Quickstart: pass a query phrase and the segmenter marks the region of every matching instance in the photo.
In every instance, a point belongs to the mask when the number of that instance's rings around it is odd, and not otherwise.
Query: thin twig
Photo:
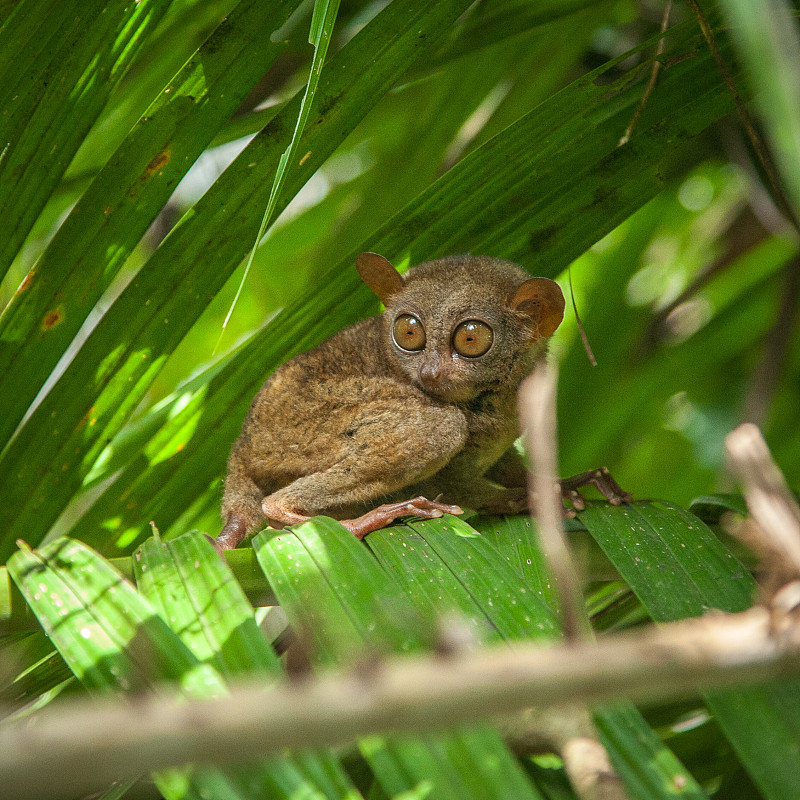
[[[659,57],[663,54],[665,47],[665,42],[664,35],[667,29],[672,6],[672,0],[668,0],[665,8],[660,31],[661,37],[658,43],[652,68],[649,80],[639,104],[625,132],[619,142],[618,146],[622,146],[629,141],[643,110],[647,103],[656,85],[658,74],[662,65]]]
[[[557,370],[542,360],[520,388],[518,403],[521,427],[525,432],[527,449],[533,463],[533,471],[528,476],[529,507],[533,510],[543,551],[553,578],[558,597],[563,631],[568,644],[592,641],[592,630],[585,611],[579,577],[562,524],[562,507],[556,479],[557,473],[556,406]],[[586,724],[578,735],[569,735],[558,747],[575,794],[582,800],[629,800],[623,782],[612,766],[608,753],[598,738],[587,711],[585,715]]]
[[[629,796],[625,790],[623,781],[612,765],[608,752],[598,739],[588,737],[572,737],[566,741],[559,753],[563,761],[565,771],[575,792],[581,800],[629,800]]]
[[[526,448],[531,458],[534,471],[528,476],[529,506],[534,512],[543,551],[554,579],[561,613],[563,632],[568,641],[573,641],[588,634],[579,579],[563,529],[560,499],[555,492],[557,473],[557,456],[555,398],[557,377],[555,368],[542,361],[520,387],[518,403],[521,428],[524,432]]]
[[[580,335],[588,358],[592,366],[596,367],[598,363],[592,349],[583,325],[579,315],[572,281],[571,268],[571,263],[568,267],[568,280],[569,284],[571,301],[576,320],[577,327]]]
[[[786,196],[783,187],[764,140],[760,135],[717,45],[715,37],[707,18],[696,0],[686,0],[687,4],[693,12],[726,86],[733,98],[743,126],[755,153],[768,179],[783,213],[791,220],[795,228],[800,232],[800,222]]]
[[[363,675],[352,671],[329,673],[295,686],[287,682],[267,688],[263,683],[234,686],[227,697],[198,701],[159,696],[130,698],[72,699],[38,712],[35,725],[21,723],[0,728],[0,782],[5,800],[46,796],[52,800],[74,796],[118,777],[190,762],[228,763],[263,757],[289,749],[341,744],[370,733],[389,731],[429,731],[519,710],[523,707],[606,701],[623,697],[640,702],[672,700],[695,695],[701,690],[760,682],[800,674],[800,637],[796,628],[779,637],[772,636],[769,611],[758,607],[737,615],[716,615],[605,637],[597,642],[544,646],[517,642],[513,648],[496,647],[454,658],[427,656],[396,658]]]
[[[800,577],[800,508],[789,489],[784,477],[771,455],[760,430],[752,423],[745,423],[737,428],[726,437],[726,449],[730,466],[742,483],[749,511],[763,539],[757,546],[759,554],[770,553],[776,569],[780,569],[782,573]]]

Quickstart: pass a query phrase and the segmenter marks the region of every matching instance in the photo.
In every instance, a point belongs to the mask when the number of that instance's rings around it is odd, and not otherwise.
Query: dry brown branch
[[[739,536],[758,556],[761,562],[760,581],[766,600],[772,604],[775,627],[786,627],[786,617],[794,612],[797,603],[793,599],[800,574],[800,510],[780,470],[774,461],[759,429],[751,423],[744,423],[727,436],[726,443],[729,466],[742,483],[751,518],[742,524],[732,527],[732,533]]]
[[[568,643],[592,638],[591,627],[585,612],[579,577],[563,527],[560,491],[556,491],[557,464],[556,405],[557,370],[542,361],[530,377],[523,382],[519,394],[520,427],[525,431],[526,447],[532,461],[533,471],[528,477],[529,506],[533,509],[541,545],[558,593],[563,633]],[[585,712],[585,723],[578,732],[557,743],[557,748],[562,757],[571,785],[581,800],[628,800],[622,782],[613,768],[607,752],[597,738],[589,714]]]
[[[519,713],[492,720],[497,726],[509,746],[519,755],[528,755],[538,753],[558,753],[564,763],[565,771],[576,794],[582,800],[628,800],[623,781],[612,766],[607,751],[598,740],[591,714],[586,706],[559,706],[544,708],[528,708]]]
[[[118,777],[187,762],[226,763],[262,757],[286,749],[342,744],[362,735],[385,731],[426,731],[516,711],[527,706],[600,702],[623,697],[639,702],[672,700],[708,689],[751,683],[800,674],[800,631],[796,626],[775,637],[768,609],[756,608],[737,615],[712,615],[637,632],[608,636],[595,643],[575,643],[541,647],[526,643],[444,659],[432,656],[392,659],[369,673],[327,673],[298,685],[286,683],[268,688],[261,684],[235,686],[228,697],[202,701],[175,700],[161,696],[130,699],[76,699],[37,713],[35,725],[20,723],[0,729],[0,784],[5,798],[68,797]]]
[[[726,446],[730,467],[742,483],[749,511],[761,532],[763,550],[774,553],[775,557],[785,562],[795,577],[800,576],[800,510],[780,470],[774,461],[759,429],[751,423],[744,423],[726,437]]]
[[[555,368],[542,361],[520,387],[518,402],[521,428],[524,432],[526,449],[531,459],[533,470],[528,479],[529,507],[533,510],[543,551],[554,579],[560,607],[562,628],[568,642],[589,633],[583,609],[583,600],[578,576],[561,522],[562,517],[560,495],[556,493],[557,461],[555,397],[557,377]]]
[[[565,742],[561,752],[565,770],[572,786],[581,800],[627,800],[622,781],[611,764],[607,751],[597,739],[585,737],[574,737]]]

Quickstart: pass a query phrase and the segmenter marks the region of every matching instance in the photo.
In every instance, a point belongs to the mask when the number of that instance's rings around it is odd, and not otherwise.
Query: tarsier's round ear
[[[510,303],[512,308],[529,316],[539,336],[549,337],[554,333],[563,319],[565,306],[565,302],[562,291],[557,283],[547,278],[537,277],[525,281],[512,295]]]
[[[356,268],[362,280],[371,289],[385,306],[392,296],[404,288],[404,279],[387,259],[377,253],[366,252],[358,255],[356,259]]]

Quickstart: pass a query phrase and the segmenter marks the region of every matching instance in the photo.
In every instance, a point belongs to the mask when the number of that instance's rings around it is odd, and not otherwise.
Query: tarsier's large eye
[[[393,328],[393,338],[398,347],[405,351],[413,352],[422,350],[425,346],[426,342],[426,336],[424,328],[422,324],[418,318],[412,315],[405,314],[400,316],[395,320]]]
[[[486,324],[477,320],[467,320],[456,327],[453,336],[453,347],[458,354],[467,357],[473,358],[481,356],[487,352],[493,343],[493,330]]]

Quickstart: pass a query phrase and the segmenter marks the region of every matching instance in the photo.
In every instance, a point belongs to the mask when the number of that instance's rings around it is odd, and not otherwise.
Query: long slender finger
[[[446,513],[456,515],[463,514],[463,510],[460,506],[442,503],[435,501],[426,500],[425,498],[418,498],[411,501],[406,505],[419,509],[434,509]]]

